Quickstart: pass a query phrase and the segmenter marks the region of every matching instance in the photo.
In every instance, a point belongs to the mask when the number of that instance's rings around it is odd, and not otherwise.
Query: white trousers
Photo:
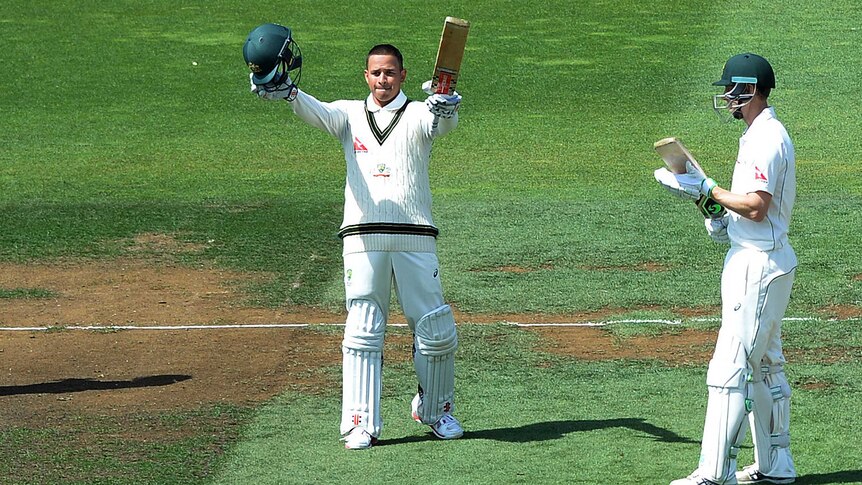
[[[781,343],[781,323],[788,305],[792,286],[795,276],[796,258],[791,247],[786,247],[780,250],[768,252],[741,248],[732,248],[726,256],[721,282],[722,316],[719,341],[736,337],[746,349],[748,368],[752,371],[759,369],[764,358],[771,364],[781,364],[785,363]],[[731,356],[715,354],[713,359],[726,359]]]
[[[344,254],[344,278],[346,302],[348,313],[343,342],[342,410],[341,433],[346,434],[356,427],[363,428],[374,437],[379,437],[383,426],[380,410],[380,400],[382,385],[383,343],[393,285],[410,329],[415,333],[417,324],[423,317],[444,305],[438,260],[436,253],[424,252],[363,252]],[[454,322],[450,318],[452,329],[454,334]]]
[[[349,312],[353,300],[367,300],[376,304],[384,316],[388,315],[392,288],[394,283],[398,299],[411,330],[415,329],[415,323],[426,314],[444,304],[442,287],[439,271],[439,262],[436,254],[428,252],[363,252],[344,255],[344,279],[347,308]]]
[[[763,380],[758,378],[763,362],[784,363],[781,346],[781,323],[788,304],[795,274],[796,258],[790,247],[770,252],[734,247],[727,254],[721,280],[722,318],[715,351],[707,375],[709,394],[699,468],[701,475],[721,483],[735,471],[737,453],[747,427],[746,416],[751,406],[752,384],[763,386]]]

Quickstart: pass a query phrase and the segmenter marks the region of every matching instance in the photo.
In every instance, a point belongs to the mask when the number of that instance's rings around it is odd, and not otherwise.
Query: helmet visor
[[[729,121],[735,118],[738,119],[741,115],[740,109],[750,103],[755,94],[757,89],[756,84],[751,84],[747,78],[739,83],[734,77],[735,83],[727,86],[722,94],[717,94],[713,96],[713,108],[723,120]],[[754,85],[754,91],[749,93],[748,88],[749,85]],[[756,82],[755,78],[752,82]]]

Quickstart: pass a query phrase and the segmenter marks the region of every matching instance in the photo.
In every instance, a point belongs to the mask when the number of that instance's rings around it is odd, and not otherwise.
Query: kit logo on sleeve
[[[760,167],[755,166],[754,169],[754,180],[757,181],[767,182],[767,178],[765,174],[758,168]]]

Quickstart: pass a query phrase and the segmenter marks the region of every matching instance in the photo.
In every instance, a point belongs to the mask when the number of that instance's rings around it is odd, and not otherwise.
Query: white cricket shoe
[[[685,478],[672,481],[669,485],[736,485],[737,483],[734,475],[730,475],[724,482],[718,482],[702,477],[696,469],[692,474]]]
[[[446,413],[439,419],[435,423],[430,426],[434,435],[439,438],[444,440],[455,439],[462,437],[464,432],[463,428],[458,420],[450,414]],[[418,413],[418,409],[420,405],[421,401],[420,395],[417,393],[414,397],[411,404],[412,412],[412,418],[417,422],[422,423],[421,417]]]
[[[365,429],[359,427],[355,427],[341,439],[345,442],[345,448],[353,450],[366,449],[377,443],[377,439],[369,434]]]
[[[458,420],[449,413],[445,414],[436,422],[431,427],[433,434],[439,438],[444,440],[455,439],[462,437],[464,433],[463,428]]]
[[[756,465],[751,465],[743,469],[743,470],[736,472],[736,478],[739,484],[776,484],[780,485],[785,484],[790,484],[795,482],[795,477],[776,477],[766,475],[757,470]]]

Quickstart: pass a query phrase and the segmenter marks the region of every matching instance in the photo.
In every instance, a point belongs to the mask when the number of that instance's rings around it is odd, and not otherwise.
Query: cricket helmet
[[[718,86],[728,86],[739,83],[750,84],[754,84],[759,88],[764,88],[771,89],[775,87],[775,78],[773,68],[766,59],[758,55],[751,53],[744,53],[733,56],[725,63],[721,78],[712,84]]]
[[[243,55],[246,63],[252,73],[253,82],[258,85],[279,84],[289,75],[294,85],[298,83],[301,73],[302,58],[299,46],[294,40],[290,29],[282,25],[271,23],[266,23],[257,27],[250,32],[243,47]]]
[[[742,108],[751,102],[755,92],[759,92],[766,97],[775,85],[774,71],[766,59],[753,53],[742,53],[734,56],[727,60],[724,66],[721,78],[712,85],[724,87],[724,92],[713,96],[713,108],[725,122],[734,119],[743,119]],[[729,112],[732,117],[725,117],[724,114]],[[749,88],[754,85],[754,92]]]

